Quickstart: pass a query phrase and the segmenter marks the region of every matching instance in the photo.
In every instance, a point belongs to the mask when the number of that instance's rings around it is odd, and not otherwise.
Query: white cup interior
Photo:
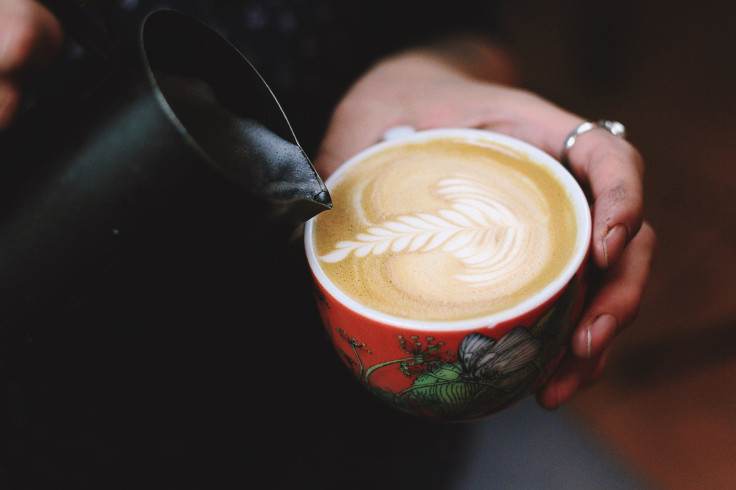
[[[352,157],[335,171],[325,182],[328,189],[351,167],[373,154],[392,146],[413,142],[425,141],[440,137],[460,137],[469,141],[492,142],[504,147],[509,148],[550,169],[565,187],[571,200],[574,204],[578,226],[573,257],[557,278],[540,291],[529,298],[508,309],[494,314],[468,319],[452,321],[429,321],[408,319],[393,316],[362,305],[339,289],[325,274],[321,267],[314,248],[312,239],[314,218],[309,220],[304,227],[305,252],[310,268],[321,285],[337,300],[364,316],[386,324],[411,329],[435,331],[462,330],[481,327],[492,327],[499,323],[518,317],[540,306],[553,297],[567,285],[579,269],[589,253],[592,229],[592,222],[589,205],[586,196],[575,179],[560,163],[548,154],[537,148],[520,140],[504,135],[484,130],[456,128],[417,131],[403,126],[389,130],[385,135],[384,140]]]

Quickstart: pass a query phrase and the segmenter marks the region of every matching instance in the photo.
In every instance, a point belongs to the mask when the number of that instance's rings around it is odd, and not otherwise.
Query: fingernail
[[[604,268],[607,268],[611,262],[615,260],[619,256],[626,244],[628,232],[623,224],[618,224],[609,230],[603,241],[604,261]]]
[[[618,325],[616,318],[610,314],[603,314],[598,317],[590,324],[586,327],[586,357],[591,358],[601,353],[609,344],[615,335]]]

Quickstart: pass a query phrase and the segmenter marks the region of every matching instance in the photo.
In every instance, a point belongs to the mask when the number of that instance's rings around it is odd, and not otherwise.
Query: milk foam
[[[321,214],[315,221],[316,248],[325,272],[347,294],[375,309],[401,317],[432,320],[466,318],[500,311],[538,291],[556,275],[571,256],[575,234],[574,211],[562,187],[549,172],[507,151],[473,144],[441,140],[421,145],[407,145],[372,156],[330,188],[334,209]]]

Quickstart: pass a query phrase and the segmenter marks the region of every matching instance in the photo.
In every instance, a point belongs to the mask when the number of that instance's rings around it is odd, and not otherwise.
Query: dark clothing
[[[467,425],[439,425],[409,418],[380,404],[352,380],[324,338],[316,312],[304,263],[272,250],[242,251],[239,235],[225,226],[212,231],[210,247],[191,252],[171,237],[154,242],[151,249],[128,251],[106,280],[89,288],[82,300],[68,305],[56,316],[0,341],[0,487],[11,489],[223,488],[332,489],[450,488],[454,462],[462,459],[461,444]],[[309,155],[315,150],[332,107],[353,80],[376,59],[407,44],[463,26],[488,30],[492,24],[492,2],[457,0],[453,3],[408,0],[363,2],[314,0],[210,1],[119,0],[86,7],[118,43],[133,38],[144,15],[155,8],[174,8],[202,20],[228,38],[256,67],[273,90]],[[43,78],[35,104],[81,86],[99,72],[90,54],[71,42],[53,77]]]
[[[311,156],[321,136],[329,113],[349,85],[375,60],[403,47],[461,29],[472,29],[493,35],[499,31],[496,11],[498,1],[455,0],[449,9],[447,2],[411,0],[393,1],[381,0],[368,2],[328,0],[115,0],[89,4],[84,7],[104,27],[115,42],[122,43],[136,36],[141,22],[149,12],[159,9],[175,9],[199,19],[223,35],[255,66],[275,93],[292,123],[298,137]],[[67,51],[66,63],[72,62],[78,71],[89,55],[72,44]],[[77,83],[73,75],[67,75],[68,83]]]

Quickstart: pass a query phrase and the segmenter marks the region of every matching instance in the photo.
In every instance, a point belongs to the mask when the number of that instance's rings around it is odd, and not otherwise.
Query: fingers
[[[643,218],[643,181],[644,163],[638,151],[624,140],[613,135],[602,129],[597,129],[581,135],[569,154],[570,165],[579,179],[587,184],[594,201],[593,210],[593,257],[599,268],[606,269],[615,263],[628,243],[638,232]]]
[[[605,355],[592,359],[581,359],[570,355],[563,358],[559,366],[550,379],[536,392],[536,398],[539,405],[548,410],[554,410],[566,402],[581,389],[600,378],[604,373],[607,359]]]
[[[546,409],[554,409],[569,400],[577,391],[593,382],[602,376],[607,362],[607,348],[618,333],[633,321],[637,313],[645,285],[647,281],[656,244],[656,236],[649,224],[644,222],[641,229],[628,246],[614,267],[604,273],[602,286],[597,291],[573,335],[571,348],[550,379],[538,391],[536,395],[539,404]]]
[[[8,126],[19,105],[20,95],[20,77],[28,71],[37,69],[49,63],[58,52],[62,43],[62,29],[55,17],[44,7],[32,0],[0,0],[0,131]]]
[[[644,162],[637,150],[625,140],[611,134],[606,129],[596,128],[578,136],[567,156],[573,173],[593,198],[593,258],[599,268],[606,269],[616,262],[626,245],[637,234],[643,219],[643,182]],[[510,91],[503,100],[509,116],[504,119],[511,122],[504,130],[512,135],[525,140],[559,158],[565,140],[572,130],[582,123],[583,119],[560,108],[540,97],[523,91]]]
[[[616,334],[632,322],[637,314],[651,267],[651,263],[656,245],[656,236],[649,224],[645,222],[638,233],[624,251],[617,263],[602,275],[602,281],[591,300],[572,338],[572,352],[580,358],[592,358],[600,355],[611,342]]]

